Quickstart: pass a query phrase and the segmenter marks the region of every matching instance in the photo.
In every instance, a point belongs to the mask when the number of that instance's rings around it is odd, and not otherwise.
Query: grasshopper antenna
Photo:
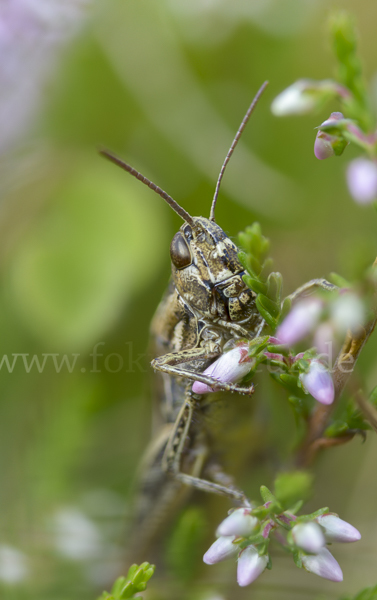
[[[181,218],[193,227],[194,227],[194,222],[192,218],[174,199],[158,186],[128,164],[116,156],[106,149],[100,149],[99,153],[106,158],[126,171],[146,185],[162,197]]]
[[[253,100],[237,132],[230,148],[227,154],[219,174],[213,199],[211,207],[210,215],[209,219],[214,222],[215,220],[215,209],[221,183],[225,169],[230,159],[237,144],[246,125],[258,102],[269,82],[265,81],[258,91]]]

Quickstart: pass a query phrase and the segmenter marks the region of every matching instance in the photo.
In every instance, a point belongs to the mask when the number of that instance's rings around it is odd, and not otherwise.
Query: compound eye
[[[177,269],[182,269],[190,265],[192,261],[191,256],[190,250],[182,233],[178,231],[175,235],[171,243],[170,249],[170,253],[172,262]]]

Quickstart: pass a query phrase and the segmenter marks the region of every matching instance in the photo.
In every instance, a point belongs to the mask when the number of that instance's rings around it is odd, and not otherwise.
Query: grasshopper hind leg
[[[205,444],[198,443],[194,451],[201,459],[202,467],[199,472],[197,468],[189,474],[182,471],[182,457],[187,443],[194,410],[193,400],[190,391],[190,383],[186,392],[186,399],[176,419],[167,444],[162,461],[162,466],[163,470],[173,475],[175,479],[186,485],[203,491],[209,493],[213,493],[227,497],[248,507],[250,503],[243,492],[235,487],[230,485],[222,485],[216,482],[201,478],[199,473],[202,471],[207,453]],[[226,478],[226,476],[217,473],[217,479]]]

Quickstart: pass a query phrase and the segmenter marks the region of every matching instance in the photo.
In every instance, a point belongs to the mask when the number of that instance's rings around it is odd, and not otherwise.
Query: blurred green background
[[[207,216],[220,166],[249,103],[265,78],[271,82],[248,126],[225,175],[217,209],[217,221],[231,237],[256,219],[271,240],[276,269],[282,272],[287,295],[304,281],[336,271],[351,279],[377,256],[376,216],[371,207],[358,208],[348,196],[344,176],[347,161],[357,154],[352,148],[341,158],[318,162],[313,155],[314,130],[337,107],[316,116],[280,119],[273,117],[269,107],[273,97],[299,77],[330,78],[336,69],[325,25],[331,8],[348,8],[356,17],[366,76],[377,104],[376,3],[372,0],[327,1],[313,0],[100,0],[87,6],[82,26],[54,58],[53,67],[38,84],[40,95],[29,118],[0,156],[0,468],[0,598],[16,600],[92,600],[126,569],[122,561],[130,490],[138,461],[150,435],[148,328],[169,277],[169,243],[182,222],[157,195],[98,156],[97,146],[109,147],[166,190],[191,214]],[[197,567],[186,597],[173,568],[166,576],[174,592],[151,591],[149,598],[277,598],[335,598],[376,583],[377,535],[375,458],[377,445],[371,433],[364,445],[359,438],[322,456],[316,467],[316,495],[308,508],[326,505],[359,528],[364,536],[357,547],[340,547],[336,553],[346,579],[338,586],[296,569],[288,556],[276,556],[273,569],[250,589],[236,589],[234,566]],[[266,447],[272,439],[284,456],[292,426],[291,410],[270,382],[264,382],[256,395],[258,427]],[[255,496],[260,485],[272,483],[275,457],[245,475]],[[359,364],[370,387],[377,383],[376,340],[371,340]],[[198,558],[214,535],[211,528],[206,541],[198,541]],[[11,74],[21,91],[23,72]],[[16,102],[8,119],[20,119]],[[32,102],[25,94],[21,106]],[[14,41],[22,47],[22,35]]]

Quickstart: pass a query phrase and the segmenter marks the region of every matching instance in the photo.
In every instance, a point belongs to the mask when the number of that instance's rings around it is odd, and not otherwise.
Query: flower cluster
[[[334,112],[319,126],[314,145],[314,153],[317,159],[322,160],[342,154],[350,142],[367,155],[351,161],[347,168],[347,182],[349,191],[354,200],[360,204],[369,204],[377,201],[377,135],[375,129],[375,117],[371,109],[372,103],[368,95],[367,88],[362,76],[361,62],[357,53],[357,36],[352,18],[342,13],[333,17],[330,28],[333,39],[333,45],[339,64],[339,81],[326,79],[319,81],[300,79],[281,92],[272,102],[271,109],[276,116],[299,115],[320,111],[328,101],[337,101],[347,118],[340,112]]]
[[[344,288],[327,298],[314,297],[298,300],[277,330],[276,336],[282,344],[293,346],[310,334],[314,334],[313,342],[319,354],[328,354],[330,345],[338,339],[342,342],[345,335],[349,330],[353,332],[363,326],[365,319],[365,306],[356,292]]]
[[[322,362],[314,357],[310,351],[306,353],[300,353],[294,356],[288,353],[283,354],[269,351],[280,347],[273,344],[279,344],[278,338],[265,336],[264,341],[259,346],[260,351],[258,357],[249,357],[256,345],[256,339],[249,343],[241,342],[234,348],[223,354],[206,369],[203,374],[215,378],[218,382],[231,383],[240,381],[251,371],[255,371],[256,366],[262,362],[266,362],[274,368],[278,368],[279,372],[293,374],[297,379],[298,386],[303,389],[304,393],[309,393],[318,401],[324,404],[331,404],[334,399],[334,386],[330,372]],[[191,388],[194,393],[201,394],[213,392],[217,389],[216,385],[210,386],[196,380]]]
[[[270,498],[263,506],[256,508],[241,508],[233,510],[230,514],[219,526],[216,533],[217,539],[203,556],[204,563],[211,565],[232,557],[237,557],[237,581],[240,586],[247,586],[257,579],[267,568],[271,568],[271,560],[268,552],[270,541],[274,540],[292,554],[296,566],[326,579],[338,582],[343,580],[342,571],[338,563],[325,545],[335,542],[345,543],[357,541],[362,537],[358,530],[325,508],[310,515],[298,517],[294,514],[294,509],[283,511],[281,506],[268,490],[264,488]]]

